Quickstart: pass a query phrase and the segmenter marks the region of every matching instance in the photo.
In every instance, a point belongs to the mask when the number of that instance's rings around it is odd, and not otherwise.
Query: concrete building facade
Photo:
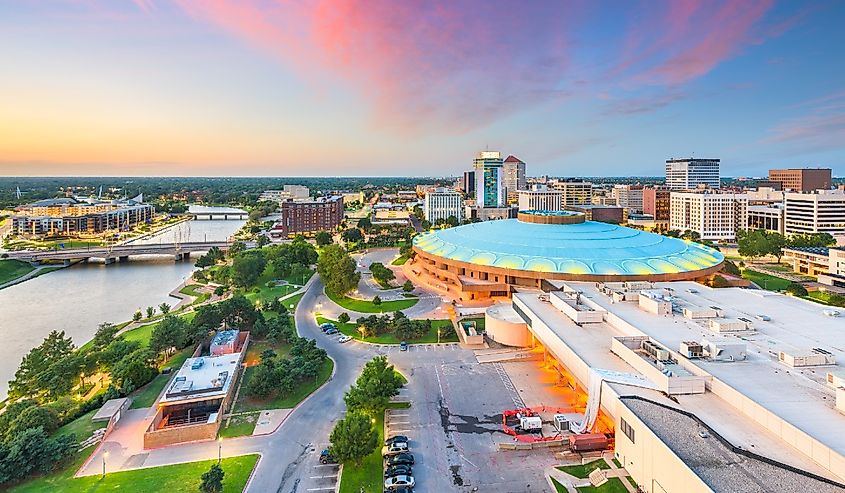
[[[503,163],[502,185],[505,190],[506,197],[517,197],[517,192],[526,188],[526,164],[518,158],[510,154]]]
[[[734,193],[724,193],[709,191],[697,192],[671,192],[669,229],[683,231],[690,230],[698,233],[701,239],[708,240],[734,240],[738,230],[747,228],[748,220],[748,200],[746,195]]]
[[[550,190],[545,187],[538,187],[531,190],[520,190],[518,193],[518,202],[519,210],[523,211],[532,210],[558,211],[563,210],[563,193],[559,191]]]
[[[670,216],[670,191],[666,189],[651,187],[644,187],[642,194],[642,212],[652,216],[655,221],[668,221]]]
[[[697,188],[700,186],[716,189],[720,189],[720,159],[712,159],[688,158],[686,159],[670,159],[666,160],[666,187],[672,191],[679,190],[688,190]]]
[[[789,169],[770,169],[768,175],[769,181],[781,184],[781,190],[788,190],[798,192],[810,192],[821,189],[827,190],[831,188],[832,180],[832,170],[829,168],[793,168]]]
[[[616,205],[627,209],[629,213],[643,213],[644,201],[644,187],[641,185],[615,185],[611,191],[611,197],[616,200]]]
[[[593,184],[590,182],[586,182],[578,180],[555,180],[548,183],[550,189],[562,192],[562,202],[564,206],[573,205],[583,205],[592,203],[593,191]]]
[[[453,190],[442,188],[432,191],[426,192],[423,209],[426,220],[433,224],[440,220],[446,220],[450,217],[455,217],[459,222],[463,221],[464,213],[464,200],[462,194]]]
[[[784,193],[784,230],[785,234],[804,233],[821,233],[840,234],[845,233],[845,191],[839,190],[817,190],[810,193]]]
[[[310,191],[308,187],[300,185],[284,185],[281,190],[266,190],[259,196],[259,200],[264,201],[272,201],[281,204],[284,202],[291,200],[299,201],[308,200],[310,197]]]

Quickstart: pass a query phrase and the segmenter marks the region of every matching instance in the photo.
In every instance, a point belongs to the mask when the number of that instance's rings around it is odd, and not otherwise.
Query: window
[[[633,443],[635,443],[635,430],[623,419],[625,418],[620,418],[620,428],[624,435]]]

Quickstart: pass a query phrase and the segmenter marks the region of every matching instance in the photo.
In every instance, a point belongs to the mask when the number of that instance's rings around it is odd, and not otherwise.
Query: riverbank
[[[14,260],[2,260],[0,263],[0,290],[40,276],[65,267],[62,265],[45,265],[33,266],[25,262]],[[11,262],[24,265],[20,266],[6,264]]]

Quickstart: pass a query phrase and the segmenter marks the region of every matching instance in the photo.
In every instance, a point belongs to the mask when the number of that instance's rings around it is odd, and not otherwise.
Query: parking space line
[[[409,425],[410,423],[410,421],[392,421],[390,424],[390,426],[395,425]]]
[[[312,479],[322,479],[333,478],[337,478],[338,475],[336,474],[334,475],[316,476],[312,476],[308,478]]]
[[[305,491],[335,491],[335,487],[321,487],[319,488],[309,488]]]
[[[317,464],[312,467],[338,467],[338,464]]]

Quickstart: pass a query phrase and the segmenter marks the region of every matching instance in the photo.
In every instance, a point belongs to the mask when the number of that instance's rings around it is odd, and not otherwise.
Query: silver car
[[[406,487],[413,488],[415,485],[415,481],[413,476],[407,475],[400,475],[391,477],[385,480],[384,487],[385,489],[390,490],[396,489],[402,487]]]

